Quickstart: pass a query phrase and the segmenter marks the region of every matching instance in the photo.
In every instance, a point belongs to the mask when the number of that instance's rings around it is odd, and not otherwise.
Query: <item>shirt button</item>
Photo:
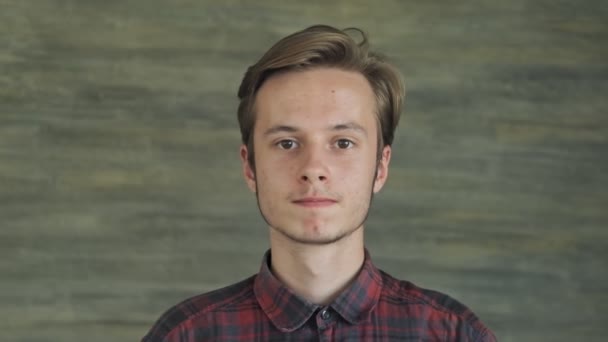
[[[327,321],[328,320],[331,318],[331,314],[327,309],[323,309],[321,312],[321,317],[322,319]]]

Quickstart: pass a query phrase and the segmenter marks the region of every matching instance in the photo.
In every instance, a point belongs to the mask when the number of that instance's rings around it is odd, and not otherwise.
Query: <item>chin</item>
[[[339,241],[343,238],[343,236],[327,237],[304,237],[300,238],[298,237],[288,236],[289,239],[296,243],[304,245],[313,245],[317,246],[330,245]]]
[[[272,228],[291,241],[299,244],[308,245],[327,245],[335,243],[349,236],[358,229],[346,230],[331,234],[324,230],[323,226],[317,225],[309,225],[301,228],[299,232],[294,232],[286,229],[278,228]]]

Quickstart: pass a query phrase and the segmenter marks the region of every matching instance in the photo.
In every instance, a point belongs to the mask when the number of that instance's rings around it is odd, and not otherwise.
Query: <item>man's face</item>
[[[329,68],[321,68],[304,71],[290,72],[273,76],[264,83],[258,92],[255,103],[256,119],[253,135],[255,150],[255,171],[247,161],[248,152],[246,146],[241,146],[241,155],[246,181],[251,190],[256,192],[259,207],[263,217],[274,231],[295,242],[309,244],[326,244],[334,242],[361,228],[369,210],[372,194],[380,190],[385,182],[390,158],[390,146],[383,147],[379,162],[377,154],[377,126],[375,97],[369,84],[362,74]]]

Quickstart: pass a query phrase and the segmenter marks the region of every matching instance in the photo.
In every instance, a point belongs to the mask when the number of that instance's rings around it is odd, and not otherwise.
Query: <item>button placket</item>
[[[323,309],[320,314],[320,317],[325,321],[327,321],[331,319],[331,314],[328,309]]]
[[[330,308],[326,307],[321,309],[317,314],[316,317],[318,332],[319,341],[331,341],[333,334],[333,326],[335,322],[333,322],[334,316]]]

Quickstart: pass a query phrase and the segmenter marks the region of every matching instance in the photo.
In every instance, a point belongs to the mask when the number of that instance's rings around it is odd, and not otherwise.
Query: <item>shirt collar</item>
[[[264,256],[261,268],[254,282],[254,291],[256,298],[262,309],[274,325],[283,332],[292,332],[304,325],[320,306],[311,303],[295,294],[281,283],[272,273],[269,266],[271,254],[269,249]],[[382,288],[382,278],[379,270],[373,264],[366,248],[364,263],[353,283],[338,296],[329,306],[351,324],[355,324],[369,319],[371,312],[375,307],[379,299]]]

